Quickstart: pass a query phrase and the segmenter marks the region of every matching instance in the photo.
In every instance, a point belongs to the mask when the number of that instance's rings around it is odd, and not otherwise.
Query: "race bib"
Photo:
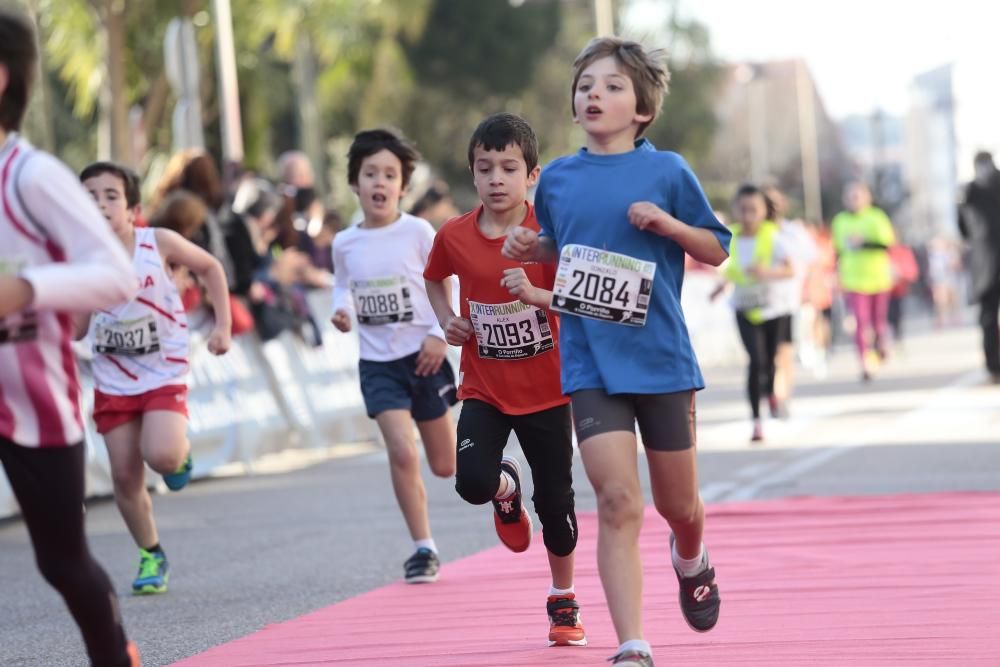
[[[501,304],[484,304],[469,300],[470,319],[475,331],[480,358],[504,360],[516,360],[529,358],[554,349],[554,343],[549,323],[545,311],[518,301]]]
[[[552,309],[580,316],[632,326],[645,326],[656,267],[655,263],[612,252],[581,245],[568,244],[562,250],[553,290]]]
[[[413,321],[414,315],[409,287],[403,278],[398,277],[351,281],[351,287],[359,323],[371,325],[381,325],[391,323]]]
[[[34,311],[21,311],[0,319],[0,344],[31,342],[37,339],[38,333],[37,316]],[[0,260],[0,275],[19,275],[27,263],[18,259],[5,258]]]
[[[105,317],[98,320],[95,330],[94,343],[94,352],[101,354],[110,354],[124,356],[140,356],[160,351],[160,344],[154,316],[148,315],[138,319],[123,321]]]
[[[767,307],[771,302],[771,286],[765,283],[755,283],[757,284],[737,285],[734,289],[732,297],[732,304],[735,310],[740,311],[747,311]]]

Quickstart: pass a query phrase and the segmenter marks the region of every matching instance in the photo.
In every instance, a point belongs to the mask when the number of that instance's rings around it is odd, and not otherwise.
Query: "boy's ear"
[[[350,184],[349,186],[351,190],[355,195],[359,195],[359,189],[357,184]]]
[[[527,185],[529,188],[535,185],[539,177],[541,170],[541,166],[537,165],[528,173],[527,180]]]
[[[645,114],[641,114],[637,112],[634,117],[634,121],[638,124],[642,124],[649,123],[653,120],[655,114],[649,113]]]
[[[3,64],[0,64],[0,97],[1,99],[8,85],[9,81],[9,71],[7,65]]]

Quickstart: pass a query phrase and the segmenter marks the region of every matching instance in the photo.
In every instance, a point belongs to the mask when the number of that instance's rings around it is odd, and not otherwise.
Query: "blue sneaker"
[[[162,551],[150,552],[140,548],[140,561],[138,574],[132,585],[133,595],[145,595],[166,593],[167,589],[169,566],[166,558]]]
[[[193,466],[193,460],[190,452],[176,472],[162,475],[163,480],[167,487],[172,491],[178,491],[185,487],[190,480]]]

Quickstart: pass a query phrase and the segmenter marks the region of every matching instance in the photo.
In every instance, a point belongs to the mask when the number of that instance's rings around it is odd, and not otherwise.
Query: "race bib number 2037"
[[[577,244],[569,244],[563,247],[553,289],[552,309],[567,313],[599,320],[640,327],[645,325],[656,267],[655,263],[616,253]]]

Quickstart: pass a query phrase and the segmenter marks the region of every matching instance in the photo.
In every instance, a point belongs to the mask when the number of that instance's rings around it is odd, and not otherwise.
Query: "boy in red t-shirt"
[[[552,286],[555,274],[552,265],[524,264],[503,257],[500,252],[509,230],[520,225],[539,231],[533,209],[524,196],[539,176],[537,139],[529,125],[518,116],[500,112],[481,122],[470,140],[468,158],[482,206],[447,222],[437,234],[424,273],[429,298],[449,343],[462,346],[459,396],[464,402],[458,426],[456,491],[471,504],[494,503],[494,523],[500,540],[515,553],[527,550],[532,536],[531,519],[522,505],[520,471],[517,459],[502,454],[513,429],[531,469],[534,485],[532,500],[541,522],[553,580],[546,606],[550,620],[549,645],[587,645],[573,588],[574,553],[578,535],[572,484],[572,435],[569,399],[561,393],[557,319],[548,309],[552,292],[534,285]],[[459,277],[461,301],[458,316],[453,310],[443,281],[453,274]]]

